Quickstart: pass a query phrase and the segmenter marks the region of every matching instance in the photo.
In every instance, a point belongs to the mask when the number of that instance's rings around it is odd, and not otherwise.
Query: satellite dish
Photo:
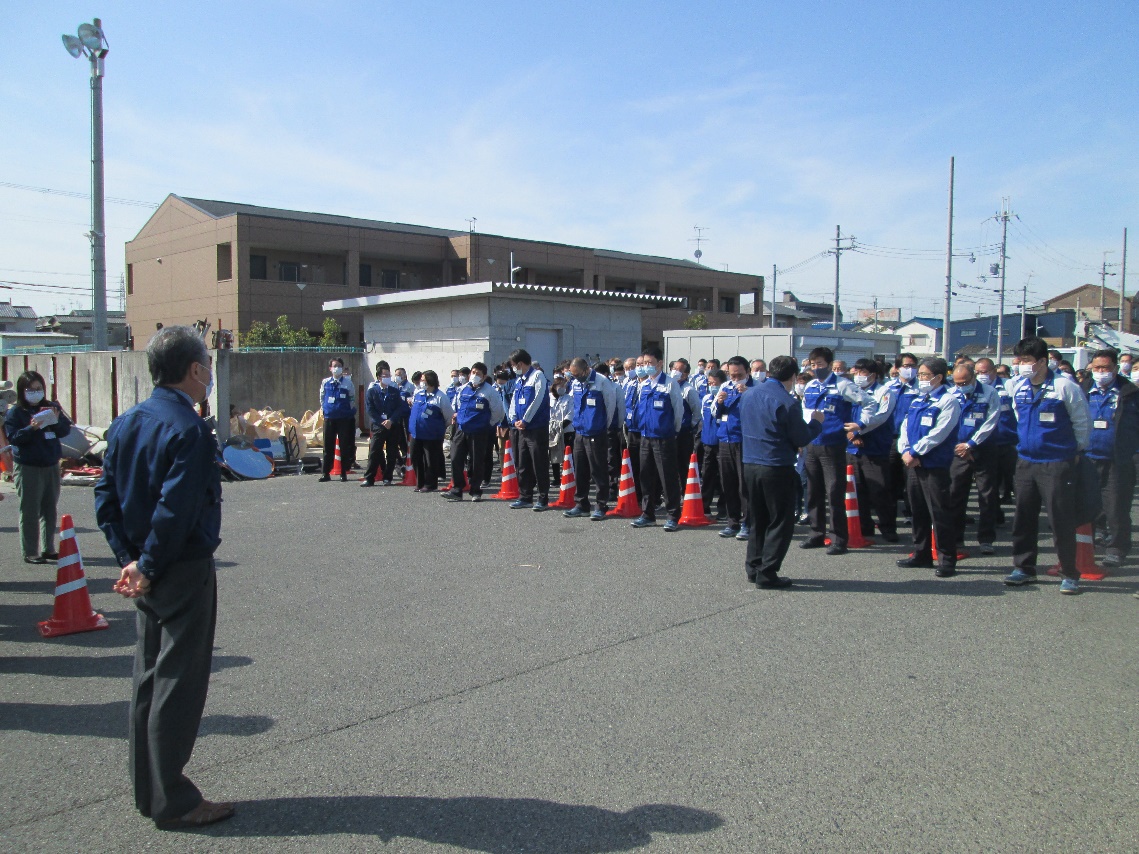
[[[254,448],[245,448],[230,446],[223,450],[222,455],[225,462],[233,472],[243,479],[255,480],[268,478],[273,473],[273,463],[260,451]]]
[[[78,36],[84,47],[93,52],[101,51],[103,47],[102,30],[92,24],[85,23],[78,26]]]
[[[65,48],[72,57],[79,58],[82,53],[82,42],[75,36],[65,34],[61,37]]]
[[[698,249],[694,251],[694,256],[698,261],[702,258],[703,252],[702,254],[702,250]]]

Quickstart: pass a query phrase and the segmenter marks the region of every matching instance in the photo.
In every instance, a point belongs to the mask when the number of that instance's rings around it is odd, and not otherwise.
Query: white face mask
[[[909,382],[909,381],[913,380],[916,375],[916,368],[911,366],[904,366],[898,369],[899,377],[905,381]]]
[[[205,384],[205,395],[204,400],[208,400],[211,395],[213,394],[215,381],[213,372],[211,369],[209,382]]]
[[[483,383],[484,379],[482,376],[472,373],[470,376],[470,384],[475,387],[479,386]]]
[[[869,376],[860,374],[856,374],[853,378],[855,384],[861,388],[865,388],[870,384],[870,380]]]
[[[806,385],[802,383],[796,383],[794,386],[795,393],[801,397],[805,392]]]
[[[1035,371],[1035,363],[1020,363],[1018,366],[1018,371],[1021,376],[1031,376]]]
[[[918,380],[918,387],[919,391],[923,394],[928,394],[932,390],[933,386],[933,382],[930,380]]]
[[[36,405],[43,401],[45,394],[42,390],[38,390],[32,391],[30,390],[25,392],[25,398],[29,404]]]
[[[670,373],[670,377],[677,381],[681,381],[683,375],[681,371],[677,370],[671,370]]]
[[[1093,379],[1097,385],[1106,387],[1114,381],[1115,377],[1114,373],[1109,371],[1105,372],[1093,372]]]
[[[710,383],[708,387],[709,393],[713,396],[719,392],[720,388],[720,384],[712,384]]]
[[[381,385],[385,386],[390,387],[395,385],[393,378],[389,376],[384,376],[380,378]]]
[[[752,379],[756,382],[763,382],[766,378],[767,374],[766,371],[754,371],[751,375]]]
[[[1057,371],[1059,369],[1060,365],[1059,361],[1053,359],[1048,361],[1048,365],[1049,369],[1053,371]]]
[[[976,375],[977,381],[984,385],[988,385],[992,383],[993,379],[992,375],[985,373],[980,373]]]
[[[658,372],[658,368],[655,366],[649,365],[644,366],[645,376],[647,378],[655,377]]]
[[[424,382],[420,382],[418,386],[420,390],[424,390],[424,392],[427,388],[427,384]]]
[[[339,378],[343,375],[344,371],[342,366],[337,365],[332,367],[331,372],[333,377]]]

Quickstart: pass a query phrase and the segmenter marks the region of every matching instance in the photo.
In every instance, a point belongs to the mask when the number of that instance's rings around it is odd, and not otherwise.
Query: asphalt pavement
[[[784,569],[797,583],[790,591],[760,591],[744,582],[744,544],[716,536],[717,528],[633,531],[623,519],[598,523],[510,509],[502,502],[447,504],[436,495],[296,476],[226,485],[219,573],[220,613],[210,698],[188,774],[210,799],[237,801],[236,818],[192,835],[159,832],[132,809],[125,739],[134,635],[133,605],[110,591],[118,570],[94,521],[91,489],[65,486],[60,510],[74,515],[94,606],[111,621],[108,630],[43,640],[35,624],[51,615],[55,569],[21,563],[11,487],[0,513],[0,848],[5,851],[367,851],[598,852],[621,851],[1139,851],[1136,651],[1139,647],[1139,577],[1128,567],[1074,597],[1061,596],[1054,578],[1021,590],[1000,583],[1010,564],[1007,526],[992,557],[971,556],[952,580],[894,566],[905,546],[881,546],[837,557],[792,548]]]

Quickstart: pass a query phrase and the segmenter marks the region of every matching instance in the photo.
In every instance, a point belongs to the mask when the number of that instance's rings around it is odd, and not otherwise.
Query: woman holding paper
[[[14,454],[14,480],[20,502],[19,526],[25,563],[42,564],[59,558],[54,546],[60,483],[61,439],[69,434],[72,425],[57,402],[45,400],[46,385],[42,376],[34,371],[27,371],[17,379],[17,403],[9,409],[5,419],[5,430]]]

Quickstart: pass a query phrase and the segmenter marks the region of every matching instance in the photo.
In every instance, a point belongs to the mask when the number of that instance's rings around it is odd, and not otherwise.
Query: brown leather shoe
[[[179,830],[200,828],[220,822],[230,818],[236,813],[233,803],[214,803],[204,799],[201,803],[191,811],[179,818],[174,819],[158,820],[154,823],[159,830]]]

